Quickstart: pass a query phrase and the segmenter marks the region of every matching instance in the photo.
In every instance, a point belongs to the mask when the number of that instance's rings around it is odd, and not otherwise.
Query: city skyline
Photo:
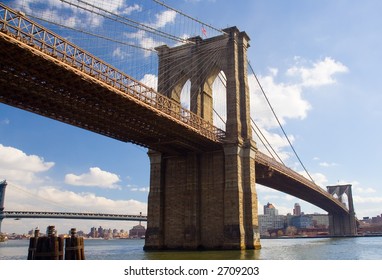
[[[316,183],[325,189],[325,185],[352,184],[355,209],[358,218],[379,215],[382,199],[381,174],[378,168],[382,152],[379,146],[382,136],[378,129],[382,116],[379,106],[381,100],[378,73],[382,39],[376,35],[382,20],[377,12],[382,8],[382,3],[369,0],[349,5],[342,1],[297,1],[290,3],[279,1],[243,1],[240,6],[231,1],[167,1],[169,5],[223,28],[235,25],[241,30],[246,31],[251,39],[248,57],[297,151]],[[0,180],[6,179],[9,184],[6,191],[5,210],[26,210],[119,213],[124,214],[146,213],[149,184],[149,161],[146,148],[121,142],[4,105],[0,103]],[[259,214],[266,201],[272,200],[280,213],[287,214],[291,200],[298,203],[308,212],[325,213],[320,209],[288,195],[257,185]],[[4,231],[10,232],[56,224],[59,231],[90,225],[88,221],[24,220],[20,221],[5,219],[2,227]],[[287,165],[299,172],[303,171],[266,114],[258,117],[259,124],[266,129],[269,139],[286,161]],[[50,10],[58,16],[64,12],[60,1],[18,0],[2,2],[20,9],[36,5],[43,11]],[[104,7],[117,13],[127,12],[138,13],[140,8],[125,1],[119,1]],[[80,21],[91,23],[84,13],[78,13],[72,17],[74,26]],[[142,20],[159,24],[159,12],[151,15],[142,15]],[[101,49],[120,59],[125,55],[122,49]],[[92,24],[99,24],[96,28],[103,29],[102,22],[96,22],[96,16]],[[176,16],[173,21],[166,21],[165,25],[174,25]],[[262,107],[256,107],[256,113],[261,115]],[[255,77],[248,75],[251,83]],[[223,16],[229,11],[230,18]]]

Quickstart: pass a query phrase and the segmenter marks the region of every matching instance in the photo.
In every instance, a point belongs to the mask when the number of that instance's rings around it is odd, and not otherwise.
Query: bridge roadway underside
[[[298,177],[292,177],[289,175],[279,171],[271,170],[265,165],[257,161],[256,166],[256,183],[286,193],[315,205],[320,208],[327,211],[330,215],[347,215],[349,214],[345,206],[343,205],[337,200],[332,197],[325,191],[320,189],[320,187],[312,183],[311,186],[305,182],[300,181]]]
[[[192,128],[182,124],[154,108],[150,108],[141,102],[74,68],[42,52],[12,38],[0,32],[0,102],[69,124],[117,139],[124,142],[130,142],[159,151],[176,154],[180,151],[197,151],[221,149],[220,144],[212,141],[195,132]]]

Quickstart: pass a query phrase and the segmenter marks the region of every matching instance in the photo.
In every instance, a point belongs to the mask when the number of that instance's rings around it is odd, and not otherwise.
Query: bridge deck
[[[57,35],[18,13],[0,4],[0,102],[26,110],[123,141],[135,143],[158,151],[173,152],[189,150],[194,151],[204,151],[218,148],[225,133],[191,112],[183,108],[179,104],[137,81]]]

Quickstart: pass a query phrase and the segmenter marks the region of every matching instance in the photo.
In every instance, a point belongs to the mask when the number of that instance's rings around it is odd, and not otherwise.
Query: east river
[[[284,239],[261,239],[262,250],[232,251],[207,251],[185,252],[147,252],[143,251],[144,240],[124,239],[103,240],[101,239],[85,239],[85,258],[88,260],[382,260],[382,237],[359,237],[355,238],[306,238]],[[29,240],[9,240],[0,244],[0,260],[26,260],[28,251]]]

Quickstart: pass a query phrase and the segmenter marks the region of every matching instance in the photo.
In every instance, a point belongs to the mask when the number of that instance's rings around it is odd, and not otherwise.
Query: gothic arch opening
[[[347,209],[349,209],[349,198],[347,194],[345,193],[342,194],[342,198],[341,200],[343,204],[344,204]]]
[[[190,107],[191,101],[191,82],[189,78],[184,84],[180,92],[180,98],[179,96],[180,103],[183,109],[184,108],[190,111],[191,105]]]
[[[214,78],[211,88],[212,88],[212,117],[214,126],[218,127],[219,129],[226,130],[227,112],[227,96],[226,83],[227,81],[225,73],[220,70]]]

